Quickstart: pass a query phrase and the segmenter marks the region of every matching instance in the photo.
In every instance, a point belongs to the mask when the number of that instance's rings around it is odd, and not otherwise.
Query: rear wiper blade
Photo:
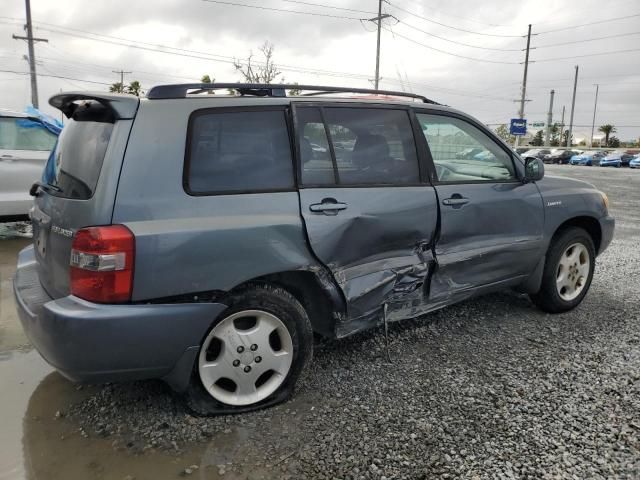
[[[29,193],[32,196],[37,196],[38,189],[42,189],[48,192],[50,191],[54,191],[58,193],[62,193],[62,189],[58,186],[47,183],[44,183],[40,181],[35,181],[31,187]]]

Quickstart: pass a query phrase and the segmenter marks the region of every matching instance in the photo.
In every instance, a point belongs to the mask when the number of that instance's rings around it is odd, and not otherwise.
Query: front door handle
[[[469,199],[461,196],[459,195],[455,195],[451,197],[443,200],[442,202],[444,205],[456,207],[457,206],[461,206],[465,204],[469,203]]]
[[[336,215],[339,211],[347,209],[347,204],[338,201],[332,198],[324,198],[321,203],[311,204],[309,207],[310,211],[314,213],[323,213],[327,215]]]

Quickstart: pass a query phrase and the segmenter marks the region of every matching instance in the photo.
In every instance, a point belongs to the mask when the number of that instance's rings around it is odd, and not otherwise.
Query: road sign
[[[534,128],[543,128],[545,126],[545,122],[534,122],[530,125]]]
[[[510,134],[512,135],[521,136],[526,135],[527,129],[527,123],[526,119],[511,119],[510,126]]]

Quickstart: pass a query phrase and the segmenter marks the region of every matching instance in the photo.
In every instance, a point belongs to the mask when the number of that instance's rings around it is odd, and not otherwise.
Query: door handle
[[[459,195],[455,195],[451,197],[443,200],[442,202],[444,205],[451,206],[455,206],[453,207],[460,206],[469,203],[469,199],[463,197]]]
[[[5,154],[4,153],[1,157],[0,155],[0,161],[6,160],[7,161],[11,161],[15,159],[16,158],[11,155]]]
[[[321,203],[311,204],[309,207],[310,211],[314,213],[323,213],[329,215],[334,215],[338,213],[338,212],[347,208],[347,204],[339,202],[332,198],[324,198]]]

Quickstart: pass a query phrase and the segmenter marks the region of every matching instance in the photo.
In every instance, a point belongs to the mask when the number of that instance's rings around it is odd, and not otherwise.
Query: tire
[[[553,239],[547,253],[540,289],[537,293],[529,295],[533,302],[542,310],[551,313],[559,313],[568,311],[580,304],[590,287],[595,265],[595,248],[591,236],[583,229],[576,227],[570,227],[557,232]],[[568,258],[563,256],[574,246],[580,246],[570,253],[578,254],[577,269],[571,262],[570,269],[566,267]],[[577,286],[573,291],[569,288],[559,286],[558,282],[561,277],[561,273],[568,275],[563,277],[567,283],[575,284]],[[588,259],[588,266],[583,265],[584,259]],[[559,266],[562,259],[563,267]]]
[[[247,412],[275,405],[284,401],[292,395],[297,381],[312,358],[313,344],[313,331],[306,311],[297,299],[286,290],[280,287],[262,284],[254,284],[241,291],[229,295],[223,302],[230,306],[212,325],[201,344],[201,348],[195,363],[190,383],[185,395],[188,407],[197,415],[214,415]],[[278,361],[276,370],[268,369]],[[276,336],[278,344],[274,347],[272,341]],[[220,374],[224,377],[214,381]],[[270,335],[263,335],[273,329]]]

